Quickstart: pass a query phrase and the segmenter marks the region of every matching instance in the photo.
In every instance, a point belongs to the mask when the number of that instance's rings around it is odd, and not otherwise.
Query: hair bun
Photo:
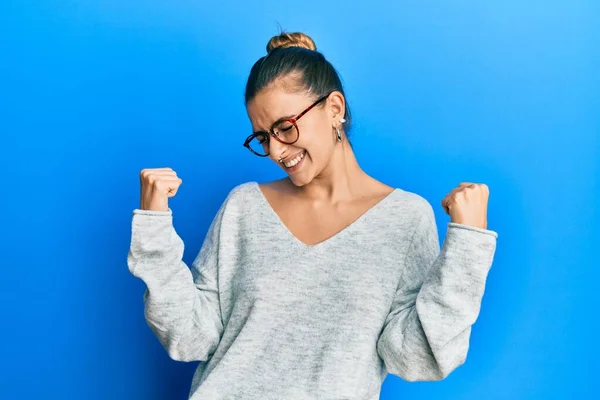
[[[280,34],[272,37],[269,41],[266,47],[268,53],[277,48],[296,47],[300,47],[315,51],[316,51],[316,46],[314,41],[307,35],[301,32],[297,32],[287,33],[283,32]]]

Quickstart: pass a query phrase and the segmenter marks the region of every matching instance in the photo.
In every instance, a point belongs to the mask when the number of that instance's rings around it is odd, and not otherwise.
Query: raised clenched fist
[[[441,203],[445,211],[451,218],[451,222],[453,222],[478,227],[483,229],[487,229],[487,211],[490,192],[487,185],[468,182],[463,182],[444,197]]]
[[[140,173],[140,209],[146,210],[163,211],[168,211],[168,198],[175,196],[182,181],[173,169],[169,168],[145,168]]]

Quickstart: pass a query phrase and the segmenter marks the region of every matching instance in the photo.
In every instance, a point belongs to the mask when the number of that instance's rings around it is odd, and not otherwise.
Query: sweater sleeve
[[[389,372],[407,381],[431,381],[444,379],[455,369],[466,361],[471,327],[478,317],[486,280],[495,253],[497,233],[491,230],[450,222],[441,252],[432,205],[428,204],[418,223],[408,248],[405,267],[389,313],[377,342],[377,350]]]
[[[184,244],[174,229],[172,211],[154,211],[137,209],[133,211],[131,244],[127,259],[129,271],[147,285],[143,297],[145,320],[172,359],[180,361],[206,361],[215,351],[223,331],[223,327],[220,310],[217,280],[218,246],[222,207],[212,222],[203,244],[190,269],[182,260]]]

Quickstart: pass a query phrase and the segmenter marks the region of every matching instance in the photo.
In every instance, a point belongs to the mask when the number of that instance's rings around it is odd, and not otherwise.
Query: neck
[[[367,182],[370,178],[360,167],[356,159],[355,155],[344,134],[342,142],[336,144],[336,148],[329,163],[321,173],[313,178],[310,183],[299,188],[301,194],[312,200],[333,203],[342,202],[354,199],[363,192]]]

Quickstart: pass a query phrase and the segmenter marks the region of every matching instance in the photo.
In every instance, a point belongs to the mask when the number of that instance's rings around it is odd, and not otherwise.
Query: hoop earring
[[[342,140],[340,129],[339,127],[336,128],[337,140],[339,142],[343,141]]]

